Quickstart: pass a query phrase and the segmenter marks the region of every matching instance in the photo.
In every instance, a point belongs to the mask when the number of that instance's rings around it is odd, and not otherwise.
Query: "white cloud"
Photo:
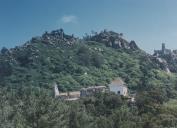
[[[77,17],[73,15],[66,15],[62,17],[61,20],[63,23],[77,23]]]

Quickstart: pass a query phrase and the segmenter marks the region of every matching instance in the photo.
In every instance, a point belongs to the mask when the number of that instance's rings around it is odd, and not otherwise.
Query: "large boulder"
[[[139,49],[136,43],[134,42],[136,41],[130,41],[130,44],[129,45],[131,49]]]
[[[1,54],[6,54],[10,51],[5,47],[3,47],[1,50]]]

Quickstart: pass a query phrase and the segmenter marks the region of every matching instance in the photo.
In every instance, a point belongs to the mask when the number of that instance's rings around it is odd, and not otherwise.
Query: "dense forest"
[[[123,34],[105,30],[98,33],[95,32],[90,35],[86,35],[82,40],[71,35],[67,35],[61,29],[50,33],[46,32],[40,37],[34,37],[23,45],[10,49],[2,48],[0,55],[0,127],[5,128],[91,128],[158,128],[177,127],[177,77],[176,72],[166,72],[165,67],[166,65],[160,62],[153,56],[140,49],[134,41],[128,41],[123,38]],[[136,95],[136,103],[131,103],[124,97],[109,93],[99,93],[92,96],[80,99],[76,101],[65,101],[53,98],[53,88],[52,84],[56,82],[60,91],[63,92],[79,90],[84,87],[103,85],[107,86],[111,81],[118,77],[122,78],[129,88],[129,92],[134,92]]]

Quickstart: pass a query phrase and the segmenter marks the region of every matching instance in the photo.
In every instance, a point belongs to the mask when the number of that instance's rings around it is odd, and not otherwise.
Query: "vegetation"
[[[150,128],[177,127],[177,121],[176,108],[169,107],[163,104],[164,101],[161,94],[152,92],[145,92],[141,93],[141,98],[138,98],[136,104],[132,104],[128,102],[122,97],[118,96],[114,94],[98,94],[94,96],[81,99],[77,101],[63,101],[53,98],[49,92],[49,91],[41,88],[27,87],[19,88],[17,89],[1,88],[0,95],[1,96],[0,103],[0,127],[5,128],[25,128],[23,127],[32,128],[54,128],[58,127],[69,128],[109,128],[147,128],[152,127]],[[156,98],[155,100],[152,98]]]
[[[177,126],[177,115],[175,102],[177,97],[177,81],[175,73],[166,73],[152,57],[137,47],[135,43],[132,40],[128,49],[129,43],[118,34],[118,36],[113,32],[106,32],[106,34],[112,34],[115,35],[108,38],[112,41],[119,40],[122,44],[119,46],[113,42],[113,46],[108,42],[102,42],[102,39],[107,39],[104,33],[86,37],[84,39],[76,40],[71,44],[67,44],[67,41],[61,40],[53,42],[49,41],[43,41],[43,39],[34,39],[22,46],[14,48],[9,50],[5,48],[1,49],[0,60],[0,127],[5,128],[55,128],[59,127],[68,128],[125,128],[152,128],[175,127]],[[64,91],[78,90],[83,87],[94,85],[108,85],[111,81],[120,76],[127,84],[130,91],[136,93],[136,103],[130,103],[125,97],[121,97],[113,94],[98,94],[94,96],[81,99],[77,101],[70,102],[54,99],[51,91],[53,88],[52,83],[57,82],[60,91]],[[71,36],[67,36],[67,40],[71,38]]]

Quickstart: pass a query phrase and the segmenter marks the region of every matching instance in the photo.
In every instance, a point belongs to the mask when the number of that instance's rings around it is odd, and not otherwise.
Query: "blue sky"
[[[0,0],[0,47],[4,46],[10,48],[15,46],[20,45],[31,39],[31,37],[41,35],[45,31],[49,31],[60,28],[60,27],[64,28],[65,32],[70,34],[74,33],[74,35],[82,37],[86,33],[90,33],[91,30],[98,31],[105,29],[112,30],[124,33],[124,37],[129,40],[135,40],[140,47],[146,51],[150,53],[155,49],[159,49],[161,47],[161,43],[165,42],[168,48],[177,49],[177,0]]]

